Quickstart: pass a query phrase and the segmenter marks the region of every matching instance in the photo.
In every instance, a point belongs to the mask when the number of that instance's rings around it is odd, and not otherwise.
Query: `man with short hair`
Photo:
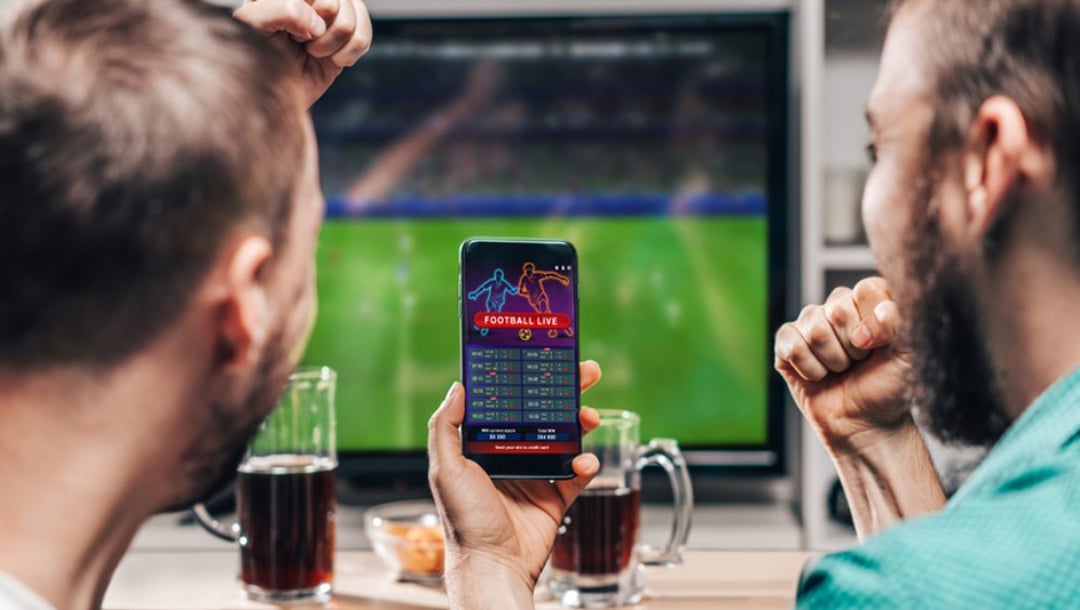
[[[8,9],[0,20],[0,381],[0,608],[71,608],[99,607],[110,577],[141,523],[156,512],[186,506],[211,494],[232,476],[254,427],[267,414],[299,356],[313,318],[314,245],[323,213],[314,137],[307,110],[345,66],[353,65],[371,42],[370,20],[360,0],[261,0],[244,4],[232,16],[199,0],[33,0]]]
[[[850,551],[827,556],[808,568],[797,593],[799,608],[1077,608],[1080,601],[1080,302],[1080,0],[895,0],[880,70],[868,107],[874,165],[862,200],[865,224],[882,276],[834,292],[823,305],[809,306],[776,336],[776,364],[796,402],[835,460],[863,545]],[[577,457],[575,482],[494,484],[461,455],[455,427],[465,410],[459,384],[430,421],[431,482],[448,530],[447,585],[454,608],[531,607],[533,587],[565,510],[596,470],[595,457]],[[983,464],[947,503],[914,418],[948,441],[995,445]],[[501,509],[474,518],[478,500],[501,498]],[[585,427],[595,424],[595,414],[583,409]],[[493,597],[484,583],[500,582]]]

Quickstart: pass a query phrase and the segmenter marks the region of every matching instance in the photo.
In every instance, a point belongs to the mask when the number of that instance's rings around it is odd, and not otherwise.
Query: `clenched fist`
[[[904,426],[913,425],[909,409],[912,396],[912,387],[910,355],[901,343],[902,323],[899,311],[883,279],[876,277],[860,281],[853,289],[837,288],[824,304],[807,306],[796,320],[781,327],[776,336],[775,368],[784,378],[799,408],[830,450],[836,453],[856,453]]]

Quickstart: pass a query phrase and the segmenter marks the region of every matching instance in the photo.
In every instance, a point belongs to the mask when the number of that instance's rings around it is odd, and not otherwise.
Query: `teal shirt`
[[[856,549],[823,557],[804,572],[797,600],[798,609],[867,609],[902,608],[1003,610],[1080,608],[1080,369],[1052,385],[1020,416],[969,479],[939,513],[903,523],[873,537]]]

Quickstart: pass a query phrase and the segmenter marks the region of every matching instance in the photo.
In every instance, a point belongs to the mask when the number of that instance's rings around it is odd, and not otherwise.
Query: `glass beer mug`
[[[675,440],[656,439],[643,446],[639,443],[640,416],[629,411],[600,410],[600,426],[583,439],[583,449],[595,453],[601,463],[599,473],[568,510],[559,529],[550,560],[549,591],[565,605],[572,607],[606,607],[637,604],[641,599],[644,591],[644,565],[678,565],[688,536],[693,505],[692,489],[686,464]],[[672,484],[675,513],[671,537],[662,551],[639,543],[641,470],[652,465],[663,467]]]
[[[226,525],[214,520],[201,503],[192,510],[200,523],[215,536],[240,544],[242,586],[250,599],[276,602],[329,600],[332,587],[336,516],[336,467],[334,396],[337,374],[328,367],[299,369],[291,376],[279,403],[258,429],[238,470],[236,486],[237,522]]]

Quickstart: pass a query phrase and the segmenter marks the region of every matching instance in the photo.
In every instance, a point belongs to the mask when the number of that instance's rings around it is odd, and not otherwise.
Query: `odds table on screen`
[[[476,424],[503,423],[551,424],[571,423],[576,422],[574,358],[574,349],[546,348],[506,348],[468,347],[466,360],[469,385],[469,394],[467,398],[469,423]],[[519,439],[524,440],[556,440],[552,439]],[[495,440],[520,440],[516,439],[490,439]]]

